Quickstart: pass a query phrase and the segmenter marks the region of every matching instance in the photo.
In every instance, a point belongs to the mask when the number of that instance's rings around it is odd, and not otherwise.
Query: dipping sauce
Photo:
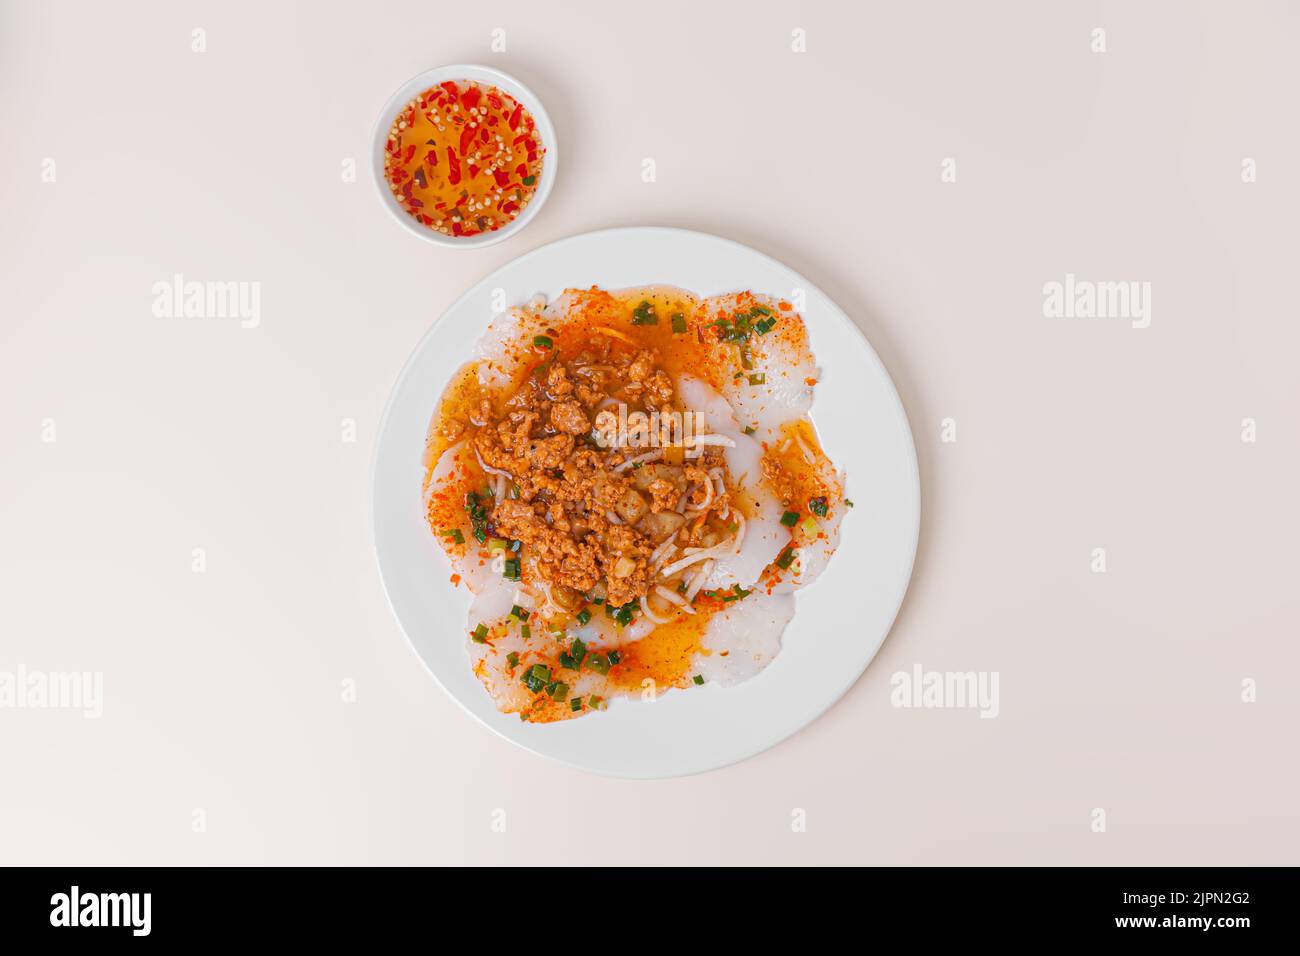
[[[413,218],[443,235],[468,237],[498,230],[513,221],[535,195],[546,155],[532,115],[514,97],[495,86],[468,80],[443,82],[412,98],[394,119],[385,146],[385,177],[395,198]]]

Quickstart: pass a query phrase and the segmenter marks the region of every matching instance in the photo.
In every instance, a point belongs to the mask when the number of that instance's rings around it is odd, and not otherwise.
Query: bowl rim
[[[414,235],[440,246],[461,249],[481,248],[504,241],[522,230],[539,212],[549,197],[557,173],[559,151],[554,126],[541,100],[532,89],[516,77],[497,68],[479,64],[457,63],[432,68],[415,75],[404,82],[386,99],[373,129],[370,161],[372,178],[383,206],[402,227]],[[540,183],[532,199],[514,220],[499,230],[470,237],[445,236],[417,221],[396,202],[389,190],[384,170],[384,152],[392,120],[401,106],[417,93],[446,80],[470,80],[497,86],[513,96],[531,113],[546,149]]]

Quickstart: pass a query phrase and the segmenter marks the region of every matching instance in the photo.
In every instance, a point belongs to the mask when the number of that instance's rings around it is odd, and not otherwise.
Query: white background
[[[467,4],[0,3],[0,440],[0,669],[103,671],[104,717],[65,711],[0,709],[0,861],[10,863],[1295,863],[1297,859],[1297,430],[1300,324],[1295,298],[1300,14],[1288,3],[531,3]],[[896,627],[868,672],[828,715],[775,749],[726,771],[654,784],[600,779],[551,765],[492,736],[438,691],[397,629],[380,590],[368,529],[368,475],[376,423],[395,375],[421,333],[472,282],[529,248],[576,232],[631,223],[682,226],[733,237],[781,259],[825,289],[861,326],[895,378],[914,426],[923,479],[923,530],[915,578]],[[364,165],[379,106],[411,74],[460,60],[515,72],[541,95],[559,131],[564,168],[546,209],[520,236],[484,251],[441,250],[412,239],[382,211]],[[1001,716],[890,707],[890,674],[922,667],[1000,673]],[[1152,282],[1152,325],[1043,318],[1042,285],[1065,277]],[[192,279],[261,282],[262,323],[155,318],[150,287],[178,272]],[[956,420],[958,441],[940,442],[942,419]],[[940,182],[943,158],[956,160],[957,182]],[[1242,419],[1257,421],[1258,442],[1242,442]],[[193,548],[205,549],[207,573],[191,572]],[[1093,548],[1105,548],[1107,572],[1091,572]],[[1257,161],[1258,182],[1241,181],[1245,157]],[[654,158],[658,181],[642,182],[642,159]],[[1258,701],[1242,702],[1242,680],[1256,680]],[[506,53],[491,52],[492,29],[505,30]],[[794,29],[806,30],[807,53],[790,50]],[[1106,53],[1091,53],[1095,27],[1106,30]]]

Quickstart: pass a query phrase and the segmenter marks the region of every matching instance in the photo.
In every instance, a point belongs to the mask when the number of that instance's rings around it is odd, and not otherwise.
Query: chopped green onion
[[[643,300],[634,310],[632,314],[632,325],[658,325],[658,318],[654,311],[653,305],[647,300]]]
[[[850,500],[846,498],[844,502],[847,507],[854,507],[854,503]]]
[[[487,538],[487,514],[475,492],[467,492],[465,503],[465,509],[471,520],[474,536],[482,544]]]
[[[799,515],[797,512],[786,510],[783,514],[779,522],[784,526],[789,527],[793,527],[799,522]]]
[[[591,613],[589,609],[584,608],[575,616],[581,626],[585,626],[591,619]]]
[[[563,682],[555,682],[547,687],[547,693],[553,700],[558,701],[562,700],[567,696],[569,688],[567,684]]]
[[[536,347],[544,349],[551,349],[553,346],[553,341],[549,336],[539,334],[534,337],[533,344]]]
[[[602,697],[595,695],[591,695],[588,701],[588,705],[594,709],[604,709],[604,701]]]
[[[451,539],[455,544],[460,545],[466,543],[461,529],[455,528],[451,529],[447,529],[442,532],[443,537]]]
[[[671,323],[673,334],[685,334],[687,331],[687,326],[685,318],[682,313],[674,313],[671,318]]]
[[[703,685],[705,682],[704,678],[700,675],[695,675],[693,678],[693,682],[697,685]]]
[[[760,335],[765,335],[774,327],[776,320],[774,316],[755,322],[754,329]]]
[[[529,617],[529,612],[518,605],[514,605],[511,609],[510,614],[522,621],[527,621]]]
[[[616,650],[611,650],[607,656],[611,666],[616,665],[621,661],[621,654]]]
[[[614,609],[611,613],[616,623],[622,626],[626,626],[632,622],[635,612],[639,607],[639,603],[636,599],[628,602],[624,605]]]
[[[826,497],[816,497],[809,500],[809,510],[814,514],[820,517],[826,517],[828,510],[828,505]]]
[[[816,519],[809,515],[803,522],[801,526],[802,530],[807,534],[811,535],[818,532],[818,525]]]
[[[519,558],[509,558],[504,561],[503,573],[503,577],[508,580],[519,581],[521,576],[521,566]]]
[[[755,373],[747,376],[749,384],[752,386],[756,386],[765,384],[765,373]]]
[[[531,640],[531,630],[530,626],[526,624],[521,624],[520,631],[521,637],[526,641]]]
[[[508,546],[507,540],[499,537],[492,537],[487,540],[487,547],[490,552],[505,551]]]
[[[486,643],[486,637],[488,633],[488,629],[485,624],[480,623],[475,629],[471,636],[475,643]]]
[[[794,553],[791,547],[787,546],[780,554],[776,561],[777,566],[782,569],[788,569],[794,560]]]
[[[540,664],[535,664],[525,672],[520,680],[533,694],[541,691],[550,681],[550,668]]]
[[[571,711],[576,712],[580,711],[582,708],[582,697],[575,697],[570,700],[570,707]]]
[[[610,666],[608,658],[602,654],[593,652],[587,656],[586,663],[589,669],[603,675],[608,673]]]
[[[579,670],[587,653],[585,644],[579,639],[575,639],[568,650],[559,654],[559,661],[562,667],[573,670]]]
[[[507,656],[507,662],[509,666],[513,668],[518,664],[519,658],[519,654],[516,652],[510,652]]]
[[[762,305],[754,305],[751,310],[751,314],[755,313],[767,316],[770,316],[772,313],[770,309]]]
[[[744,429],[744,434],[748,435],[752,435],[756,433],[756,428],[753,426],[746,426]]]
[[[722,602],[732,602],[743,598],[749,595],[754,589],[746,590],[735,584],[732,589],[732,593],[726,593],[721,596]],[[715,591],[709,596],[717,596]]]

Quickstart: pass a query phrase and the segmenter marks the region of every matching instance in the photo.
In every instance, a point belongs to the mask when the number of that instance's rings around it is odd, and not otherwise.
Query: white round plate
[[[914,446],[904,410],[888,373],[859,330],[825,294],[788,267],[743,245],[711,235],[667,228],[622,228],[578,235],[534,250],[493,272],[453,304],[424,337],[398,377],[379,432],[373,478],[374,535],[381,575],[391,605],[410,642],[444,690],[488,727],[523,748],[585,770],[625,777],[656,778],[690,774],[725,766],[765,750],[807,725],[845,693],[867,667],[891,627],[910,579],[919,531],[919,481]],[[841,547],[821,577],[796,595],[796,612],[777,658],[755,678],[731,688],[709,685],[667,692],[654,702],[614,699],[606,712],[539,726],[499,712],[470,669],[465,645],[468,593],[449,584],[450,568],[424,519],[421,491],[426,433],[436,406],[453,373],[472,356],[474,344],[493,314],[492,291],[503,288],[507,303],[521,303],[539,292],[552,299],[568,287],[622,288],[653,284],[674,285],[704,296],[747,289],[807,303],[802,311],[822,374],[811,414],[828,455],[847,472],[847,495],[856,505],[843,518]]]

